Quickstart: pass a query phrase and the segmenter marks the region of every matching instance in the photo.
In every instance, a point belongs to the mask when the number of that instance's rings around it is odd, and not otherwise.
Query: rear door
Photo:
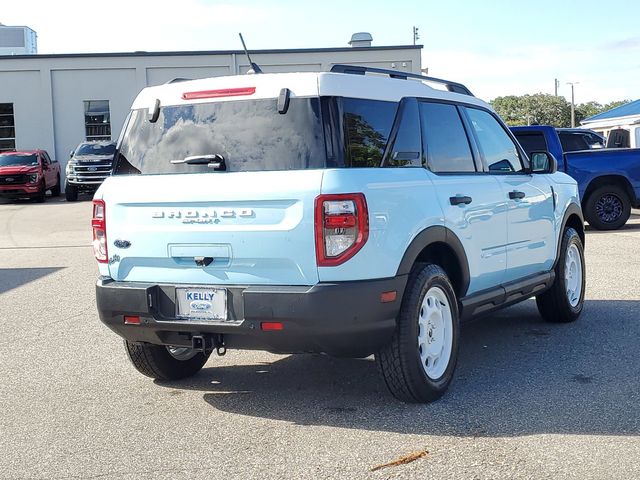
[[[504,278],[506,263],[507,223],[506,202],[503,196],[499,183],[495,177],[483,173],[475,146],[467,136],[458,107],[452,104],[421,101],[420,109],[424,148],[427,156],[427,164],[443,210],[445,226],[454,232],[463,245],[469,264],[470,277],[469,294],[500,285]]]
[[[45,151],[40,151],[39,155],[42,167],[43,175],[45,180],[46,188],[52,187],[56,181],[56,174],[52,167],[50,159]]]
[[[531,175],[526,169],[518,147],[501,123],[490,112],[476,108],[466,107],[465,111],[488,173],[500,183],[502,199],[508,206],[507,265],[505,276],[505,282],[516,280],[534,274],[550,270],[555,258],[554,195],[548,177],[544,175]]]

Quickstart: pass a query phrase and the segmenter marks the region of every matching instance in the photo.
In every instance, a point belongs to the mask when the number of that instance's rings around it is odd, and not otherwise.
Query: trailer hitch
[[[222,334],[219,334],[214,336],[194,335],[191,337],[192,345],[192,349],[195,351],[205,353],[205,354],[215,349],[218,356],[224,356],[226,353],[226,349],[224,341],[224,338]]]

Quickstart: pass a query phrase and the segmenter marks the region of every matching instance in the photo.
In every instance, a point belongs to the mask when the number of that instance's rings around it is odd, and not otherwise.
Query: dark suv
[[[67,201],[77,201],[79,193],[89,193],[93,194],[106,178],[111,174],[112,164],[116,146],[115,142],[107,141],[81,142],[76,149],[71,152],[70,159],[66,166],[66,172],[65,195]]]

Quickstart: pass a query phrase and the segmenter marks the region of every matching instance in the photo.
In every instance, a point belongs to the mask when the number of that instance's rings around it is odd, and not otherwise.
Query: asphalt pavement
[[[0,202],[0,478],[230,479],[235,478],[445,478],[468,479],[513,478],[640,479],[640,211],[622,231],[586,232],[587,293],[584,313],[575,324],[550,325],[541,320],[532,300],[463,327],[458,370],[449,391],[441,400],[429,405],[408,405],[397,402],[387,392],[372,360],[335,359],[317,355],[282,356],[259,352],[231,351],[224,357],[213,356],[199,375],[181,382],[155,382],[137,373],[127,361],[120,339],[98,321],[93,288],[97,270],[90,246],[90,201],[71,203],[49,197],[45,204]],[[375,467],[417,452],[417,460],[372,471]]]

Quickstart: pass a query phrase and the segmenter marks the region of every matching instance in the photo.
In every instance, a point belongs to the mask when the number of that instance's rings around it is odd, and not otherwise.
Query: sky
[[[250,49],[346,47],[353,32],[370,31],[375,46],[412,44],[412,26],[418,26],[422,51],[422,67],[431,75],[464,83],[478,97],[489,100],[499,96],[554,92],[554,78],[560,81],[558,93],[570,99],[570,82],[575,82],[575,102],[582,103],[593,100],[603,104],[615,100],[640,98],[640,0],[618,0],[612,3],[588,0],[496,0],[474,1],[395,0],[391,1],[327,0],[308,2],[301,0],[242,0],[228,1],[200,0],[108,0],[96,3],[73,0],[0,0],[0,23],[7,25],[27,25],[38,32],[38,53],[114,52],[119,51],[221,50],[241,48],[237,33],[242,31]]]

